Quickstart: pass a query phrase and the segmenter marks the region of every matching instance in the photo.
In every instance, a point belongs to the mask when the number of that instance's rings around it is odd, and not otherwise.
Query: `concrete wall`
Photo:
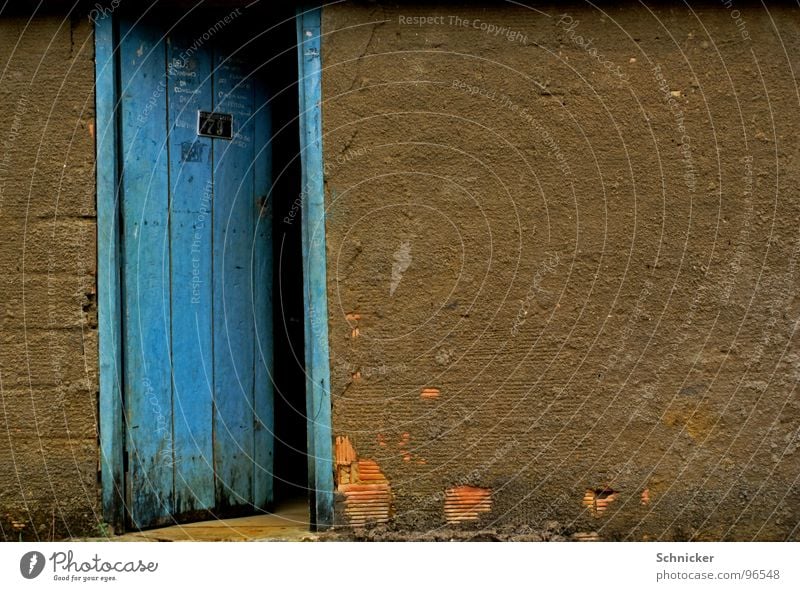
[[[0,139],[0,227],[3,233],[0,251],[0,540],[43,539],[95,532],[100,520],[97,483],[98,455],[96,423],[97,391],[97,337],[95,299],[96,250],[94,146],[93,31],[86,16],[72,18],[61,16],[38,16],[27,24],[28,16],[0,17],[0,101],[5,121]]]
[[[800,373],[797,224],[800,214],[800,157],[797,73],[800,50],[800,16],[790,8],[734,4],[704,8],[611,6],[602,11],[581,6],[435,5],[348,3],[324,8],[323,83],[334,431],[338,438],[340,518],[363,523],[351,480],[358,460],[377,483],[390,492],[392,521],[401,531],[437,528],[465,513],[458,499],[479,499],[488,510],[465,528],[531,526],[535,531],[596,532],[602,539],[800,539],[800,401],[796,388]],[[438,17],[420,25],[408,17]]]

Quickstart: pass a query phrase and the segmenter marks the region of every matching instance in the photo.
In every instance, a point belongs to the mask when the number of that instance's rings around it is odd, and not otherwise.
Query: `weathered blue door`
[[[226,45],[222,32],[191,25],[167,31],[157,24],[120,20],[119,89],[121,100],[121,182],[124,400],[127,457],[126,494],[128,513],[135,528],[224,513],[258,511],[272,502],[273,421],[272,358],[272,259],[270,202],[270,122],[265,87],[236,43]]]

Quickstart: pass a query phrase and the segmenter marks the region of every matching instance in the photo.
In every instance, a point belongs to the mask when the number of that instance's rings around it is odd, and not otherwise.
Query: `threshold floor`
[[[113,537],[108,541],[132,542],[215,541],[316,541],[317,535],[309,530],[309,515],[308,502],[304,499],[290,501],[279,505],[274,513],[269,514],[182,524],[138,532],[133,532]]]

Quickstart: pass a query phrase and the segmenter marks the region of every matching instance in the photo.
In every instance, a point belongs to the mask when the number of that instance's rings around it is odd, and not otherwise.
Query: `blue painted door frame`
[[[102,501],[105,520],[121,531],[126,522],[125,459],[126,453],[123,360],[126,345],[122,337],[123,295],[121,284],[120,187],[121,138],[119,88],[120,79],[118,46],[120,38],[112,15],[96,21],[96,80],[98,235],[98,289],[100,348],[100,436]],[[320,10],[297,13],[298,55],[300,85],[300,113],[303,196],[303,245],[304,301],[306,313],[306,350],[309,474],[309,485],[312,490],[312,525],[323,528],[333,524],[333,476],[329,381],[329,359],[327,327],[327,302],[325,278],[325,234],[322,174],[320,91]],[[254,121],[254,133],[268,133],[263,124]]]
[[[330,377],[330,356],[329,352],[326,263],[325,207],[323,177],[321,68],[321,8],[297,12],[300,147],[302,176],[302,242],[304,274],[305,344],[306,390],[308,430],[308,467],[310,487],[315,491],[315,501],[312,505],[312,523],[322,526],[333,525],[333,458],[331,420]]]

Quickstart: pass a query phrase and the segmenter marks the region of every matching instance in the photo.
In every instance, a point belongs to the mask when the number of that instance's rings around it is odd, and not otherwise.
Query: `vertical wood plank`
[[[214,387],[212,331],[212,207],[213,194],[211,139],[198,136],[196,132],[198,109],[210,110],[212,104],[211,59],[209,50],[186,52],[192,42],[188,32],[176,31],[168,39],[169,155],[171,200],[170,207],[171,296],[172,300],[171,330],[172,334],[173,390],[175,476],[174,487],[175,510],[176,514],[213,508],[215,503],[212,426],[213,422],[212,401]]]
[[[255,132],[254,137],[254,210],[255,234],[252,249],[253,277],[253,313],[255,329],[254,436],[254,503],[257,508],[266,509],[272,504],[274,493],[273,483],[274,451],[273,320],[273,257],[272,234],[273,217],[272,174],[272,141],[271,109],[265,83],[259,79],[254,81]]]
[[[135,28],[126,20],[120,23],[121,52],[120,69],[122,106],[123,184],[123,218],[124,344],[125,371],[124,386],[126,396],[129,505],[134,526],[139,527],[161,523],[173,512],[173,456],[170,355],[169,238],[166,100],[166,69],[165,46],[158,27],[144,22],[136,23]]]
[[[124,526],[124,479],[123,468],[124,434],[122,416],[123,407],[121,392],[121,335],[119,226],[118,192],[116,96],[116,48],[111,15],[97,19],[95,30],[95,66],[96,84],[95,91],[97,126],[96,160],[98,247],[98,307],[100,386],[99,416],[100,428],[102,508],[104,520],[120,531]]]
[[[321,110],[321,58],[320,53],[321,9],[313,9],[298,14],[299,83],[302,87],[300,102],[302,181],[302,205],[304,276],[304,298],[306,329],[306,363],[310,458],[314,465],[308,469],[312,475],[315,500],[313,511],[315,527],[329,527],[333,522],[333,471],[330,386],[330,364],[328,331],[325,224],[325,207],[323,179]]]
[[[215,52],[214,87],[215,111],[234,114],[234,139],[230,141],[214,139],[214,218],[213,222],[214,260],[214,361],[215,389],[214,442],[218,508],[253,503],[253,466],[254,424],[253,395],[254,373],[254,329],[250,303],[253,291],[250,257],[254,234],[253,179],[252,163],[254,130],[253,111],[253,83],[245,78],[245,70],[241,58],[228,56],[224,49]]]
[[[312,329],[308,313],[308,298],[307,283],[305,275],[307,269],[308,253],[308,241],[306,237],[307,225],[303,220],[305,213],[305,209],[301,207],[301,252],[303,268],[304,328],[304,367],[306,374],[305,394],[306,410],[306,442],[308,485],[310,493],[310,524],[316,524],[316,495],[314,491],[316,479],[315,474],[315,453],[314,442],[315,435],[310,418],[313,412],[312,395],[312,381],[308,371],[311,362],[310,348]],[[303,14],[299,12],[296,19],[298,47],[298,81],[299,111],[298,122],[300,138],[299,142],[301,153],[301,202],[305,200],[307,187],[305,172],[304,140],[308,123],[304,113],[306,106],[305,87],[304,83],[306,63],[304,55],[304,40],[305,34]]]

